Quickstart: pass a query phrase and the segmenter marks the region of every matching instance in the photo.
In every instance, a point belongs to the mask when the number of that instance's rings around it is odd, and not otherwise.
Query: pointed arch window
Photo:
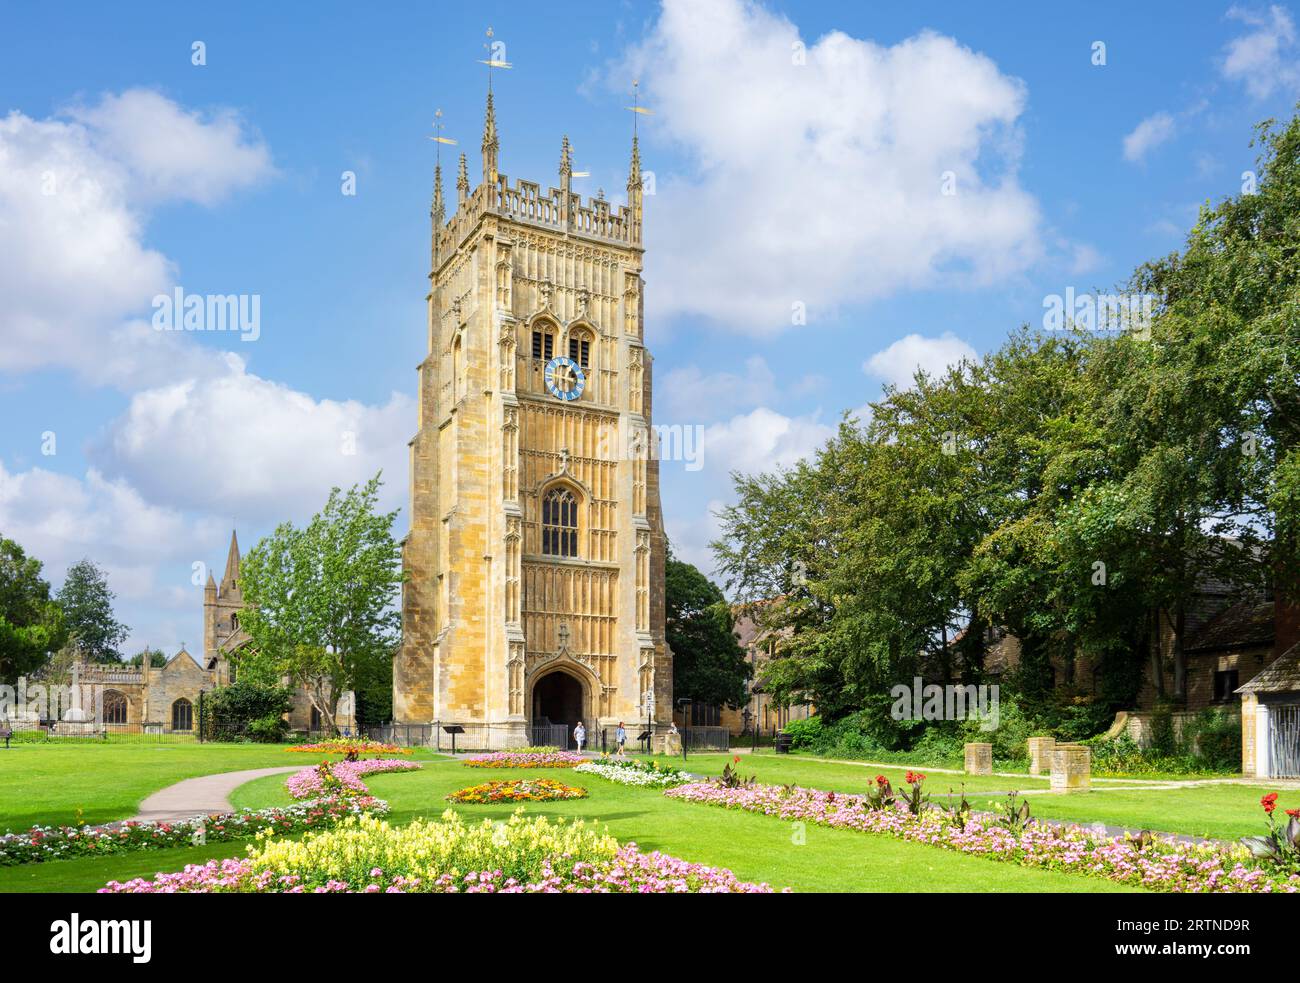
[[[561,486],[551,489],[544,495],[542,503],[542,551],[544,555],[567,557],[578,557],[578,500],[570,489]]]
[[[127,724],[128,705],[125,695],[119,691],[109,690],[104,693],[102,710],[103,724]]]
[[[193,727],[193,714],[191,702],[187,699],[182,698],[175,701],[172,706],[172,731],[191,731]]]

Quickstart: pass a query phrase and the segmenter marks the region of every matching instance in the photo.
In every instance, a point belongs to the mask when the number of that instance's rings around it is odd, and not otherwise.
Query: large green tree
[[[691,564],[676,559],[669,554],[666,562],[665,583],[666,635],[674,656],[673,673],[674,694],[676,698],[688,697],[698,703],[738,706],[745,701],[745,683],[752,671],[733,633],[734,619],[722,591]]]
[[[929,679],[975,678],[981,672],[985,628],[1009,631],[1021,640],[1022,683],[1032,695],[1047,696],[1051,664],[1063,664],[1068,686],[1078,655],[1099,667],[1107,706],[1130,702],[1145,665],[1158,688],[1166,682],[1155,642],[1158,631],[1172,639],[1171,697],[1185,696],[1187,611],[1207,578],[1230,582],[1244,595],[1273,577],[1300,573],[1300,117],[1283,127],[1263,129],[1257,187],[1204,210],[1183,251],[1139,268],[1126,291],[1152,300],[1151,319],[1118,333],[1018,331],[982,358],[886,391],[861,427],[846,423],[819,453],[789,470],[735,478],[737,502],[721,511],[722,537],[713,546],[729,592],[752,605],[769,626],[795,629],[768,681],[778,691],[808,693],[831,718],[866,704],[893,680],[919,671]]]
[[[250,550],[241,563],[242,587],[248,605],[240,622],[252,641],[240,654],[240,679],[273,685],[286,675],[307,692],[327,731],[336,732],[337,701],[345,690],[353,690],[384,671],[380,663],[391,659],[401,625],[396,603],[402,577],[400,551],[390,532],[396,513],[379,513],[376,507],[381,480],[378,474],[365,484],[344,492],[333,488],[324,509],[300,529],[286,522]]]
[[[52,596],[50,584],[41,577],[42,563],[34,557],[29,557],[18,543],[0,536],[0,679],[11,684],[19,676],[37,669],[62,646],[67,637],[62,611]]]
[[[119,648],[129,632],[128,627],[115,619],[113,609],[114,593],[109,586],[105,572],[87,557],[69,567],[64,583],[57,596],[71,640],[89,662],[112,663],[121,660]]]

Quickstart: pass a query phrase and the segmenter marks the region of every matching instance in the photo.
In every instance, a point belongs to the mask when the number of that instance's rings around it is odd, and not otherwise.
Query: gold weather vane
[[[491,89],[492,68],[509,69],[513,67],[511,63],[493,57],[493,44],[492,39],[494,35],[493,29],[489,26],[486,32],[486,37],[489,39],[484,43],[484,47],[487,51],[488,55],[488,59],[480,59],[479,63],[488,66],[488,88],[490,93]]]
[[[435,119],[433,125],[435,132],[434,136],[428,138],[440,144],[457,145],[457,140],[443,136],[442,132],[444,125],[442,122],[442,111],[440,108],[435,111]]]
[[[634,94],[634,105],[625,109],[634,113],[634,136],[636,135],[637,125],[636,115],[654,115],[653,110],[644,107],[639,104],[639,80],[633,80]]]

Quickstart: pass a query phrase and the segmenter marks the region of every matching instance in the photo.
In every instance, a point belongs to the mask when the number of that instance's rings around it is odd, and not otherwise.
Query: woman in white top
[[[582,753],[586,735],[585,727],[582,721],[579,721],[574,730],[573,734],[577,747],[577,752]]]

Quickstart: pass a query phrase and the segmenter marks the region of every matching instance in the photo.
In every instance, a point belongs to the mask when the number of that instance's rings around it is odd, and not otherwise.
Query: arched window
[[[554,333],[544,326],[533,330],[532,335],[532,358],[548,361],[554,356]]]
[[[239,631],[239,617],[237,613],[231,613],[231,633]]]
[[[191,701],[182,697],[173,703],[171,718],[173,731],[191,731],[193,727],[193,714]]]
[[[309,730],[314,733],[322,730],[322,718],[319,708],[313,705],[310,712],[310,719]]]
[[[590,358],[593,341],[591,334],[585,330],[580,329],[570,333],[568,342],[569,350],[568,354],[569,358],[578,364],[586,372],[590,367]]]
[[[573,557],[578,556],[578,500],[568,488],[556,487],[545,493],[542,504],[542,552],[546,555]]]
[[[127,724],[128,703],[123,693],[113,690],[108,690],[103,694],[102,717],[102,722],[106,724]]]

